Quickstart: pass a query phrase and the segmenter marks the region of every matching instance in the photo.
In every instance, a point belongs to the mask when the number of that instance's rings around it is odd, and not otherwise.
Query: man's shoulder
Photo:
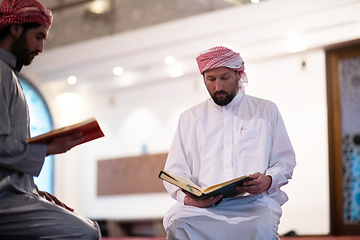
[[[0,73],[3,74],[5,72],[11,73],[12,71],[12,70],[8,64],[4,61],[1,59],[0,60],[0,71],[1,71]]]
[[[261,98],[249,95],[244,95],[244,97],[246,100],[246,101],[255,105],[259,105],[269,107],[276,107],[276,105],[273,101],[266,99]]]
[[[13,71],[7,63],[0,59],[0,80],[1,88],[6,88],[12,86],[13,86],[13,82],[16,77]]]
[[[180,115],[180,119],[184,120],[191,121],[195,119],[202,119],[206,112],[209,111],[209,107],[211,104],[209,105],[209,101],[211,101],[212,100],[208,99],[195,105],[183,111]]]
[[[196,112],[201,111],[201,110],[206,108],[211,100],[210,99],[210,98],[205,100],[204,101],[197,104],[185,110],[183,113],[190,113],[195,111]]]
[[[0,58],[0,66],[8,66],[4,61]]]
[[[264,116],[275,116],[279,114],[279,110],[277,106],[274,102],[269,100],[247,95],[245,99],[247,105],[254,113],[256,112],[261,115]]]

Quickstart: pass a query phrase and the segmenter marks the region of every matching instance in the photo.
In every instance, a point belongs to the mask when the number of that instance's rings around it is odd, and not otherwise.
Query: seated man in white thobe
[[[281,207],[288,199],[287,195],[279,189],[292,177],[293,169],[295,165],[295,155],[282,118],[275,104],[269,101],[246,95],[244,89],[244,83],[248,82],[247,76],[244,70],[244,63],[240,54],[222,46],[212,48],[199,55],[196,59],[206,87],[211,97],[207,100],[187,110],[181,114],[177,130],[167,158],[165,170],[171,173],[182,175],[204,189],[210,186],[245,175],[249,175],[254,179],[236,188],[240,192],[246,192],[247,196],[222,199],[221,195],[204,199],[198,199],[194,195],[182,191],[174,185],[164,182],[166,189],[177,202],[167,213],[163,222],[167,235],[167,239],[226,240],[232,239],[251,240],[266,240],[279,239],[278,226],[282,212]]]
[[[74,213],[72,209],[68,207],[50,194],[38,190],[34,183],[33,176],[38,176],[47,155],[62,153],[81,143],[84,137],[79,133],[57,138],[48,144],[30,144],[26,142],[29,135],[29,119],[28,108],[24,94],[17,76],[23,65],[29,65],[32,61],[43,49],[43,45],[52,22],[52,14],[41,3],[35,0],[3,0],[0,5],[0,236],[0,240],[17,239],[97,239],[101,238],[100,230],[97,223],[84,218]]]

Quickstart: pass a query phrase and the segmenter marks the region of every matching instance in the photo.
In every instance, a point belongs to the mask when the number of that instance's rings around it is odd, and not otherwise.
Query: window
[[[23,77],[19,77],[29,108],[30,122],[30,133],[32,137],[36,136],[43,133],[47,132],[53,129],[53,124],[51,116],[47,105],[44,99],[38,90],[27,80]],[[53,160],[53,156],[47,156],[45,160],[43,167],[39,176],[34,178],[34,180],[39,189],[53,194]]]

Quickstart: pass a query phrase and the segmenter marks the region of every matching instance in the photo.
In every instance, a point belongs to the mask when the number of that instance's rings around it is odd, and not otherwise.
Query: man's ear
[[[16,38],[20,37],[21,34],[23,30],[23,26],[19,24],[11,24],[10,27],[10,32],[12,36]]]
[[[235,71],[236,76],[238,81],[240,81],[242,76],[242,73],[240,72]]]

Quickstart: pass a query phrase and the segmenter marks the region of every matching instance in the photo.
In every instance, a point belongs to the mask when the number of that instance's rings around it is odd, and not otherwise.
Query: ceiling
[[[46,49],[50,40],[54,42],[73,37],[78,41],[71,44],[65,44],[47,49],[41,54],[36,59],[31,65],[24,68],[22,72],[40,85],[56,88],[56,93],[72,91],[100,91],[105,90],[118,91],[133,86],[143,86],[148,83],[176,80],[198,76],[195,59],[199,52],[211,46],[229,44],[235,50],[240,51],[248,66],[257,61],[268,59],[294,52],[287,47],[299,43],[306,45],[296,51],[304,51],[354,39],[360,38],[359,32],[360,20],[360,0],[270,0],[254,4],[246,4],[246,6],[228,7],[220,10],[208,12],[160,23],[148,22],[149,26],[142,27],[135,21],[138,17],[137,12],[128,13],[127,17],[133,17],[136,29],[130,31],[131,24],[120,33],[108,33],[106,27],[106,20],[89,20],[81,26],[64,18],[78,17],[78,21],[83,21],[84,15],[78,14],[80,9],[66,10],[64,14],[61,10],[53,12],[60,16],[62,20],[56,22],[56,16],[45,47]],[[117,21],[112,21],[112,27],[119,29],[133,22],[116,13]],[[116,4],[134,3],[147,2],[151,0],[115,0]],[[177,59],[175,65],[165,65],[164,58],[168,56],[173,56]],[[171,75],[177,65],[183,69],[182,77],[175,77]],[[113,69],[118,66],[123,67],[124,73],[120,76],[114,76]],[[143,18],[150,19],[154,12],[164,12],[161,6],[152,4],[156,10]],[[68,77],[74,75],[79,81],[74,85],[69,85],[67,81]],[[127,4],[130,10],[141,8],[141,14],[145,12],[147,5],[134,8]],[[189,0],[195,3],[205,3],[207,0]],[[85,34],[86,31],[99,33],[90,36]],[[168,2],[168,0],[156,0],[156,3]],[[171,0],[178,3],[186,0]],[[62,27],[63,22],[68,23]],[[63,27],[63,32],[58,30]]]
[[[155,0],[40,0],[43,4],[53,12],[54,20],[46,46],[47,49],[92,39],[142,28],[153,25],[200,14],[250,3],[250,0]],[[91,8],[102,3],[109,8],[100,14],[94,12]]]

